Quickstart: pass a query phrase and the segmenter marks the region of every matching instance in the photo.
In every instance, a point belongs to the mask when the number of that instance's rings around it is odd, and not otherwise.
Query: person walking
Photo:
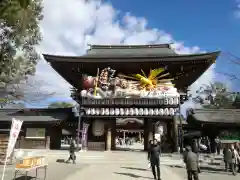
[[[238,173],[240,173],[240,148],[239,143],[235,143],[235,148],[237,152],[238,159],[237,162]]]
[[[69,157],[67,161],[65,162],[67,163],[71,162],[69,161],[72,160],[73,164],[76,164],[75,160],[76,162],[76,157],[75,153],[76,149],[74,141],[72,140],[70,144],[69,153]]]
[[[186,164],[186,168],[187,172],[188,180],[193,180],[191,179],[198,180],[199,180],[198,171],[198,158],[197,154],[193,152],[191,147],[187,145],[186,150],[183,155],[183,159],[185,164]]]
[[[235,170],[235,158],[234,151],[231,146],[227,145],[226,146],[223,151],[224,161],[225,165],[225,169],[226,173],[230,168],[230,172],[231,171],[233,175],[236,175]]]
[[[199,161],[199,153],[200,149],[199,144],[197,139],[194,139],[192,145],[192,152],[193,152],[197,155],[198,161],[198,173],[201,173]]]
[[[219,138],[218,139],[218,135],[215,139],[215,148],[217,151],[217,155],[220,155],[221,147],[221,142]]]
[[[155,140],[154,138],[153,143],[152,145],[151,143],[148,151],[148,159],[150,162],[154,179],[161,180],[160,175],[160,155],[161,149],[156,139]],[[157,169],[157,174],[156,172]]]
[[[238,153],[233,144],[231,146],[232,158],[232,162],[233,170],[232,168],[233,175],[236,175],[236,168],[238,164],[240,158]]]

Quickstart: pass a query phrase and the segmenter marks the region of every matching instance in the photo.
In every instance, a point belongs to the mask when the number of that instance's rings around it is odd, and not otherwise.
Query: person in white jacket
[[[234,146],[235,145],[231,145],[231,150],[233,155],[232,158],[232,162],[234,166],[235,171],[238,163],[239,163],[240,159],[240,157],[237,151]]]

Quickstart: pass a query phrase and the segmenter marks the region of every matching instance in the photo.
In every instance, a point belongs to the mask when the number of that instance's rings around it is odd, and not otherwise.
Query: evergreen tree
[[[42,0],[1,0],[0,3],[0,105],[6,104],[10,102],[9,97],[12,95],[18,99],[19,94],[15,94],[17,86],[14,85],[24,82],[27,79],[28,75],[33,75],[35,72],[35,67],[39,59],[39,55],[36,50],[36,46],[41,42],[41,36],[39,24],[43,17],[42,12]]]
[[[72,103],[64,102],[53,102],[55,103],[51,103],[48,107],[49,108],[64,108],[73,107],[73,104]]]
[[[36,50],[36,45],[40,44],[41,38],[39,23],[43,19],[42,10],[42,0],[1,0],[0,3],[0,88],[5,88],[9,84],[14,84],[19,82],[27,77],[27,75],[33,75],[35,71],[35,67],[39,59],[39,56]]]

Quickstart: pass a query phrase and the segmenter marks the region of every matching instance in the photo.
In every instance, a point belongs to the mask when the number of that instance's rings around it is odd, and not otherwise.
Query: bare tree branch
[[[28,80],[21,81],[17,84],[8,84],[4,87],[0,88],[0,106],[3,107],[7,105],[13,105],[18,103],[16,102],[22,102],[33,106],[38,104],[42,101],[46,99],[51,97],[57,93],[53,92],[50,92],[47,90],[43,88],[46,83],[43,81],[37,81],[32,79],[28,79]]]

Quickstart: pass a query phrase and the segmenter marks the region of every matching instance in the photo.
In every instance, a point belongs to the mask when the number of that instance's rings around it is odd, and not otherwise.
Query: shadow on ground
[[[224,168],[221,166],[214,166],[216,167],[212,166],[213,167],[209,166],[201,166],[200,168],[202,173],[203,172],[210,173],[225,174],[230,172],[225,172]],[[185,169],[185,167],[176,165],[168,165],[168,167],[175,168],[180,168]]]
[[[117,147],[115,151],[124,151],[137,152],[144,152],[144,149],[135,149],[130,147],[128,148],[121,147]]]
[[[66,163],[66,160],[64,159],[57,159],[56,162],[59,163]]]
[[[18,176],[20,177],[16,177],[15,180],[29,180],[36,179],[36,177],[28,176],[27,177],[23,176]],[[14,180],[14,178],[12,179]]]
[[[149,179],[153,179],[153,178],[141,176],[131,173],[124,173],[114,172],[115,174],[127,176],[134,178],[140,178]]]
[[[148,171],[148,169],[141,168],[129,167],[121,167],[121,168],[133,170],[144,171]]]

